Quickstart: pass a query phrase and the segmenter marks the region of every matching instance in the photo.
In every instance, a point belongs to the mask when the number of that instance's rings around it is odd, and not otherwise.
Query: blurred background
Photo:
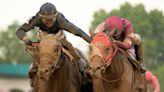
[[[46,2],[50,2],[54,4],[59,12],[63,13],[68,20],[83,30],[88,34],[89,30],[94,31],[95,27],[104,20],[108,17],[115,15],[129,19],[132,23],[134,27],[135,32],[140,34],[142,36],[144,55],[144,60],[148,69],[152,71],[154,75],[158,77],[160,85],[161,92],[164,92],[164,80],[163,76],[164,72],[164,14],[164,7],[161,0],[1,0],[0,7],[1,14],[0,21],[0,92],[28,92],[30,88],[30,84],[28,77],[28,72],[29,66],[32,62],[32,58],[25,51],[25,45],[17,38],[15,33],[17,28],[25,22],[29,22],[27,21],[38,12],[41,5]],[[76,47],[77,47],[84,53],[87,58],[88,55],[88,45],[85,41],[80,38],[66,32],[67,39]],[[36,41],[36,29],[35,29],[26,34],[34,41]]]

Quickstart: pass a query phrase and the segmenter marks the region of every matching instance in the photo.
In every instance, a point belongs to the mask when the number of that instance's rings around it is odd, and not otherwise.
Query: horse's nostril
[[[50,70],[46,70],[45,73],[46,73]]]
[[[101,69],[101,67],[99,66],[95,69]]]

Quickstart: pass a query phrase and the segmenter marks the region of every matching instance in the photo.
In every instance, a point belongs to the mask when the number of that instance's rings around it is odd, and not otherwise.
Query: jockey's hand
[[[28,38],[25,42],[26,45],[28,45],[32,46],[32,41],[29,39]]]
[[[113,38],[113,42],[116,43],[116,44],[120,42],[121,41],[118,41],[114,39]]]
[[[113,39],[113,44],[114,42],[116,46],[117,45],[123,42],[115,40],[114,41]]]

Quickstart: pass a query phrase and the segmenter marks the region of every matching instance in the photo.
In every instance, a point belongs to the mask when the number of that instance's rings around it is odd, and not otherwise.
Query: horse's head
[[[134,88],[132,84],[134,79],[133,80],[134,75],[133,68],[128,58],[125,54],[126,54],[122,49],[118,48],[117,44],[113,43],[112,38],[108,37],[105,33],[100,32],[93,35],[91,44],[90,45],[90,62],[89,60],[90,68],[90,72],[93,83],[93,90],[100,92],[100,91],[105,92],[109,92],[109,90],[111,90],[117,92],[128,92],[128,90],[132,90],[132,88]],[[119,83],[119,87],[114,85],[118,85]],[[123,84],[127,84],[125,88],[125,85]],[[125,89],[123,89],[124,87]]]
[[[60,33],[59,33],[55,35],[51,34],[46,35],[41,41],[38,46],[38,56],[39,54],[38,70],[37,75],[41,78],[45,80],[48,80],[49,78],[52,74],[57,67],[58,69],[58,66],[62,50],[62,46],[58,40],[58,38],[60,35]]]
[[[111,39],[109,39],[109,38],[105,33],[101,32],[94,34],[92,38],[92,41],[90,45],[90,59],[89,64],[90,62],[90,67],[92,71],[91,73],[93,74],[94,71],[94,75],[98,69],[99,71],[100,69],[100,73],[106,66],[110,65],[110,63],[111,63],[114,52],[113,44]]]

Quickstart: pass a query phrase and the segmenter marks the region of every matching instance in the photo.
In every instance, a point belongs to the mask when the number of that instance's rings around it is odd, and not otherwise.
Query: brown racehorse
[[[119,48],[113,43],[111,39],[109,39],[105,33],[100,32],[100,33],[95,34],[92,38],[92,42],[90,45],[90,62],[89,60],[90,68],[90,73],[92,78],[93,84],[93,88],[94,92],[140,92],[135,90],[134,81],[134,70],[132,65],[129,60],[125,54],[125,51]]]
[[[43,38],[39,44],[37,49],[38,53],[38,59],[39,57],[37,64],[38,68],[37,73],[34,80],[34,92],[80,92],[81,80],[80,71],[79,73],[77,62],[75,62],[73,63],[68,56],[63,52],[61,43],[57,40],[58,38],[58,34],[55,35],[49,34]]]

